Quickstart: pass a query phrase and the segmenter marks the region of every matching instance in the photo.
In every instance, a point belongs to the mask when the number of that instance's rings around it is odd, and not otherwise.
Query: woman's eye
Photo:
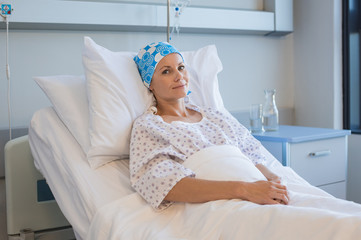
[[[164,74],[168,74],[169,72],[169,70],[165,70],[161,73]]]
[[[178,70],[184,70],[186,68],[184,67],[186,66],[182,65],[180,66],[179,66]]]

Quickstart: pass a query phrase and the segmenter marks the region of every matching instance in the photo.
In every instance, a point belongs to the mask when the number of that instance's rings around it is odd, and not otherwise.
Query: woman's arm
[[[226,199],[238,199],[247,200],[259,204],[280,204],[278,203],[287,204],[288,202],[288,195],[286,187],[278,183],[269,181],[246,182],[236,181],[215,181],[198,179],[190,177],[185,177],[177,183],[167,195],[164,200],[175,202],[181,202],[200,203],[217,200]]]
[[[267,179],[268,181],[272,181],[277,183],[281,183],[281,178],[266,167],[266,166],[262,164],[258,164],[256,165],[255,165]]]

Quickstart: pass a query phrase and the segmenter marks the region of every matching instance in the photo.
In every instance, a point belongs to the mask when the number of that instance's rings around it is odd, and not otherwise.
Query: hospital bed
[[[102,133],[102,137],[111,137],[120,134],[120,139],[113,139],[117,144],[114,149],[108,146],[96,149],[88,138],[96,139],[95,133],[97,129],[87,119],[92,113],[102,111],[91,105],[93,101],[106,101],[105,97],[117,93],[113,88],[134,89],[144,89],[139,79],[139,86],[117,86],[110,78],[118,76],[114,71],[128,71],[128,67],[134,67],[131,58],[135,53],[113,53],[86,38],[83,56],[86,72],[85,77],[70,76],[38,78],[37,82],[47,95],[52,103],[51,107],[41,109],[34,114],[29,129],[29,135],[9,142],[6,147],[6,172],[8,231],[12,239],[30,239],[34,236],[40,238],[44,230],[50,230],[50,239],[140,239],[340,239],[354,239],[361,234],[361,208],[358,204],[336,199],[325,192],[309,184],[290,168],[282,166],[265,148],[261,149],[267,157],[266,165],[282,177],[284,182],[292,192],[291,199],[291,206],[263,206],[240,200],[216,201],[200,204],[187,204],[177,203],[162,212],[154,211],[131,187],[129,177],[129,161],[124,153],[114,154],[123,143],[126,149],[131,125],[127,128],[118,130],[113,126],[111,136]],[[218,87],[217,73],[222,69],[214,45],[192,52],[184,53],[191,76],[195,80],[190,87],[194,96],[191,100],[199,105],[216,108],[225,111]],[[127,60],[119,69],[112,71],[112,67],[100,65],[97,70],[89,68],[94,65],[87,62],[100,56],[105,65],[113,55]],[[136,99],[142,99],[140,110],[127,110],[122,116],[130,122],[144,110],[152,99],[145,91],[138,95],[131,91]],[[102,93],[102,100],[96,97],[98,93],[90,92],[85,86],[92,78],[100,76],[106,83],[107,88],[101,88],[93,82],[96,91],[102,90],[107,91],[109,95]],[[101,114],[113,114],[119,106],[103,102],[101,107],[106,106],[106,111]],[[204,59],[210,61],[206,68],[213,69],[212,76],[206,75],[210,71],[203,71],[200,65]],[[133,106],[139,104],[130,96],[122,96],[123,105],[128,100]],[[56,202],[48,194],[38,195],[39,189],[49,193],[45,188],[48,184]],[[73,104],[59,102],[67,98]],[[112,153],[103,158],[98,158],[100,154]],[[109,71],[113,74],[101,73],[95,71]],[[75,234],[69,232],[70,225]],[[121,90],[119,94],[128,94]],[[89,93],[93,98],[86,98]],[[197,68],[201,73],[193,71]],[[113,141],[105,141],[104,145]],[[92,154],[96,150],[98,155]]]

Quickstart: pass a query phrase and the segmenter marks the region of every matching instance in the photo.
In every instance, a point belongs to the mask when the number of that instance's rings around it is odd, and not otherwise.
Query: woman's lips
[[[186,86],[187,85],[183,84],[175,87],[173,87],[173,89],[182,88]]]

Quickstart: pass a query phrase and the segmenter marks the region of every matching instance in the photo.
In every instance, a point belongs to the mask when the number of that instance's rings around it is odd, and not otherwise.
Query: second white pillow
[[[113,52],[103,47],[98,45],[87,36],[84,41],[83,61],[87,82],[88,100],[89,98],[90,127],[89,132],[91,145],[87,154],[89,162],[92,168],[96,168],[110,161],[117,159],[127,158],[129,154],[129,150],[130,134],[133,121],[145,111],[152,103],[152,94],[144,87],[139,75],[137,67],[133,60],[135,53],[127,52]]]

